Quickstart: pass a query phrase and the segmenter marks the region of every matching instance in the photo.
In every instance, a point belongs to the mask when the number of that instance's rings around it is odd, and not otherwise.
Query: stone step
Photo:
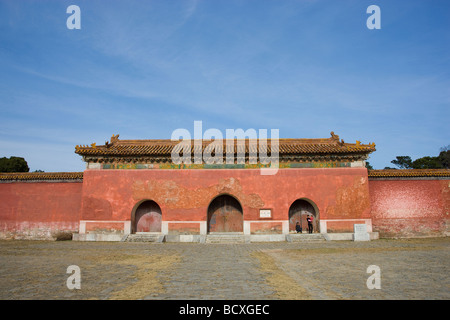
[[[322,234],[318,233],[314,233],[310,234],[306,233],[307,234],[289,234],[286,236],[286,240],[289,242],[299,242],[318,241],[326,241],[326,240]]]
[[[123,241],[130,242],[163,242],[164,240],[164,235],[160,233],[141,233],[137,234],[129,234],[125,239],[124,237]]]
[[[215,233],[213,234],[207,234],[205,242],[208,243],[243,243],[245,242],[245,238],[243,234],[241,233]]]

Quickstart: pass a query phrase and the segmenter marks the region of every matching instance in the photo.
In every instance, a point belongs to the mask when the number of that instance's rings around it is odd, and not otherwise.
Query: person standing
[[[308,233],[313,233],[313,217],[310,215],[307,216],[308,228]]]

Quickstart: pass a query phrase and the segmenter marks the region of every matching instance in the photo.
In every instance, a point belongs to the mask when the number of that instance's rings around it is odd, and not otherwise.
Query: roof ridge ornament
[[[112,144],[119,141],[119,134],[114,135],[114,133],[111,138],[111,144]]]
[[[339,135],[336,135],[333,130],[332,132],[331,130],[330,135],[331,133],[331,137],[330,139],[335,141],[338,142],[339,142]]]
[[[370,142],[367,144],[362,144],[361,141],[356,140],[356,145],[357,147],[364,146],[368,146],[374,148],[375,148],[375,144],[374,142]]]
[[[107,141],[105,141],[105,145],[107,149],[108,148],[111,147],[114,143],[119,141],[118,136],[119,138],[119,134],[115,135],[113,134],[110,140],[111,140],[111,143]]]

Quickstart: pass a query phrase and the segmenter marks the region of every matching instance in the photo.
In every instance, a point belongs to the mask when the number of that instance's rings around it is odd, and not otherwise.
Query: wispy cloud
[[[9,153],[19,151],[14,145],[40,152],[29,143],[41,141],[53,158],[63,157],[56,146],[105,141],[114,133],[130,138],[167,138],[175,128],[192,126],[194,120],[202,120],[207,128],[278,128],[282,137],[309,137],[328,136],[331,129],[344,138],[376,142],[380,147],[374,157],[376,166],[383,167],[383,157],[390,159],[400,143],[406,152],[418,147],[424,153],[448,140],[447,120],[450,107],[449,80],[448,33],[444,35],[446,2],[438,1],[432,6],[422,0],[415,0],[405,7],[401,1],[382,2],[383,26],[379,32],[370,32],[365,26],[367,1],[232,1],[113,1],[79,0],[82,13],[82,30],[72,31],[65,28],[67,2],[0,2],[0,138],[2,149]],[[404,137],[414,137],[420,146],[415,146]],[[421,27],[412,29],[412,21],[420,22]]]

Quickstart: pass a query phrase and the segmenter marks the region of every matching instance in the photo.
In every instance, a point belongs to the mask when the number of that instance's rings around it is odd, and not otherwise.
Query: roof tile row
[[[83,180],[83,172],[24,172],[22,173],[0,173],[0,181],[38,181],[43,180],[41,181],[60,180]]]

